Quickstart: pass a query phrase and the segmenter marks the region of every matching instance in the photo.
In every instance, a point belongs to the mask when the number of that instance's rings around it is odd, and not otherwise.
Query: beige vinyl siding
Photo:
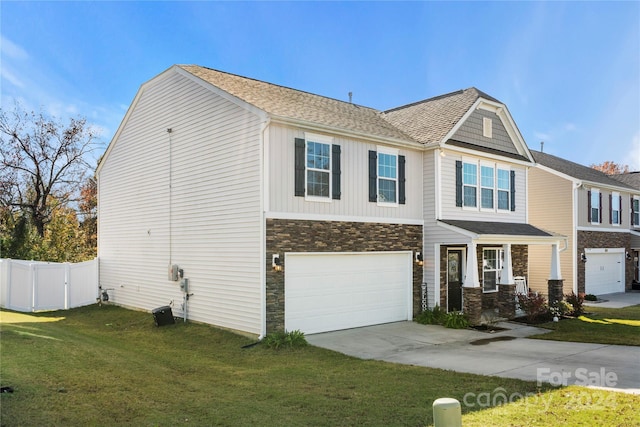
[[[305,138],[305,130],[273,124],[269,126],[269,148],[268,152],[269,166],[269,212],[276,214],[298,214],[340,216],[352,218],[379,218],[384,222],[402,220],[422,221],[422,151],[400,148],[398,154],[406,156],[406,204],[389,207],[380,206],[368,200],[368,150],[377,150],[378,145],[362,140],[356,140],[330,134],[313,131],[312,133],[333,137],[333,144],[341,145],[341,200],[313,201],[307,200],[303,197],[294,197],[294,138]]]
[[[529,173],[529,223],[535,226],[545,230],[567,236],[568,240],[568,246],[566,250],[560,253],[561,271],[564,280],[563,289],[565,294],[570,293],[573,289],[575,278],[575,251],[574,242],[573,185],[572,181],[547,172],[539,168],[530,168]],[[551,263],[551,247],[547,245],[529,245],[529,283],[530,289],[546,294],[548,290],[547,283],[550,275]]]
[[[441,185],[442,219],[521,223],[526,223],[526,189],[527,171],[525,167],[503,161],[497,161],[488,157],[461,156],[448,150],[445,157],[441,157]],[[515,211],[483,211],[479,209],[456,207],[456,175],[455,164],[456,160],[468,161],[468,159],[491,163],[515,171]],[[480,196],[478,192],[478,205],[480,202]],[[481,181],[478,177],[478,186]],[[497,204],[497,195],[494,200]]]
[[[190,281],[189,319],[256,334],[262,331],[261,306],[262,236],[260,118],[175,72],[168,72],[144,85],[101,169],[99,177],[99,231],[100,282],[103,287],[112,289],[113,300],[118,304],[146,309],[172,304],[174,315],[183,316],[183,296],[178,282],[168,281],[167,273],[169,263],[178,264]]]
[[[630,193],[622,191],[616,191],[606,188],[599,187],[596,185],[584,185],[577,190],[578,194],[578,227],[596,227],[608,230],[622,231],[630,229]],[[588,191],[593,189],[598,189],[602,195],[602,222],[598,224],[594,224],[588,220]],[[622,225],[616,225],[610,224],[610,202],[609,197],[614,191],[620,195],[622,203],[622,209],[620,213],[622,221]]]

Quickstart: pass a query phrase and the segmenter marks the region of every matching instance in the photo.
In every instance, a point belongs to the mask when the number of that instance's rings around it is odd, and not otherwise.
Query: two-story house
[[[98,167],[100,285],[110,289],[114,303],[148,310],[170,304],[175,315],[257,335],[284,328],[309,333],[410,319],[419,311],[423,268],[417,262],[423,244],[422,145],[396,128],[373,109],[198,66],[174,66],[141,86]]]
[[[174,66],[141,86],[98,167],[98,196],[100,285],[109,289],[114,303],[148,310],[170,304],[175,315],[261,336],[279,329],[319,332],[411,319],[425,306],[439,304],[453,310],[465,309],[474,319],[485,309],[503,308],[503,312],[513,311],[513,276],[528,273],[528,245],[544,245],[551,260],[550,278],[561,281],[557,260],[560,237],[527,224],[527,174],[534,162],[505,105],[473,88],[386,112],[199,66]]]
[[[631,227],[630,231],[631,235],[631,247],[633,254],[633,269],[634,269],[632,285],[633,289],[640,290],[640,196],[634,195],[634,199],[630,201],[631,205]],[[621,174],[609,175],[613,178],[623,183],[632,187],[637,190],[640,190],[640,171],[634,171]]]
[[[424,274],[430,306],[439,305],[450,311],[463,309],[474,321],[483,311],[497,309],[507,317],[512,309],[514,276],[521,276],[526,283],[529,272],[528,255],[529,247],[537,247],[544,253],[549,263],[544,284],[546,294],[549,278],[553,287],[563,282],[557,261],[560,247],[564,237],[548,230],[537,228],[528,223],[527,213],[528,199],[527,187],[528,173],[535,164],[526,144],[506,106],[494,98],[474,88],[469,88],[385,112],[387,118],[400,129],[424,144],[424,251],[426,260]]]
[[[529,172],[529,221],[538,227],[552,229],[568,237],[566,250],[561,253],[561,266],[565,281],[563,290],[565,294],[572,292],[598,295],[625,291],[631,289],[634,273],[634,260],[637,256],[637,246],[632,246],[632,239],[640,229],[639,207],[640,191],[597,170],[545,153],[531,150],[538,166]],[[533,249],[530,254],[530,273],[532,289],[536,290],[544,282],[548,261],[544,255]]]

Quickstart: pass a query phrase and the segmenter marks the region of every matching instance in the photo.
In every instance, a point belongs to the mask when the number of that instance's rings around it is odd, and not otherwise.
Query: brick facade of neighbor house
[[[504,312],[509,311],[511,306],[507,307],[506,301],[500,301],[506,297],[501,297],[499,292],[481,292],[479,295],[473,294],[474,301],[470,303],[469,307],[475,307],[479,305],[482,311],[493,309],[500,309],[501,305]],[[440,298],[439,303],[441,307],[447,307],[447,249],[466,249],[466,246],[440,246]],[[528,245],[511,245],[512,257],[513,276],[526,276],[528,263]],[[500,245],[477,245],[477,254],[480,288],[482,291],[482,269],[483,249],[501,247]],[[504,293],[515,292],[515,289],[509,289],[505,288]],[[463,307],[466,302],[463,301]]]
[[[327,221],[313,221],[286,219],[266,219],[266,329],[268,333],[284,329],[285,295],[284,272],[277,272],[272,269],[272,254],[276,253],[280,254],[284,270],[286,270],[284,254],[290,252],[367,252],[390,251],[422,251],[423,226],[413,225]],[[412,261],[413,271],[413,314],[418,314],[421,309],[421,287],[423,276],[422,268]]]
[[[577,275],[578,293],[585,293],[585,263],[581,261],[581,254],[584,253],[585,248],[624,248],[625,252],[631,253],[631,233],[626,233],[587,231],[578,230],[577,235]],[[632,283],[634,275],[634,271],[633,262],[625,259],[625,291],[630,291],[632,288]]]

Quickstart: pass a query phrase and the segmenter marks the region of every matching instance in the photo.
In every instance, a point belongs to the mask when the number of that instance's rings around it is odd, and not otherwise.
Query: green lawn
[[[585,314],[575,319],[564,319],[556,323],[546,323],[539,326],[552,330],[552,332],[532,337],[541,339],[606,344],[640,346],[640,305],[636,305],[619,309],[603,308],[596,306],[585,306]]]
[[[252,339],[193,322],[155,328],[151,314],[109,306],[92,306],[68,311],[27,315],[4,311],[0,313],[1,341],[0,385],[13,387],[16,392],[0,394],[0,426],[130,425],[134,426],[217,425],[294,426],[323,425],[422,426],[432,424],[432,402],[439,397],[453,397],[462,402],[465,426],[592,425],[639,425],[638,396],[573,387],[564,388],[538,387],[535,383],[494,377],[486,377],[411,366],[360,360],[311,346],[294,350],[271,350],[261,345],[244,348]],[[501,406],[489,407],[505,400],[514,402]]]

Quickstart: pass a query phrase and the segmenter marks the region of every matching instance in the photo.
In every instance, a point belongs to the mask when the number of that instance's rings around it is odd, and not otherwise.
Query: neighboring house
[[[514,275],[528,275],[528,246],[543,245],[556,267],[561,237],[527,223],[527,172],[534,162],[505,105],[473,88],[385,112],[199,66],[176,65],[141,86],[98,167],[100,285],[109,289],[114,303],[148,310],[169,304],[179,316],[261,336],[280,329],[320,332],[411,319],[424,307],[439,304],[453,310],[464,308],[476,321],[482,310],[498,307],[507,315],[514,310]],[[552,266],[547,277],[561,282],[559,271]]]
[[[636,259],[638,246],[632,246],[632,236],[637,236],[640,229],[639,207],[640,191],[597,170],[543,152],[531,151],[538,166],[529,172],[529,221],[539,227],[552,229],[569,237],[566,250],[561,253],[561,266],[565,281],[564,294],[572,292],[601,295],[616,292],[623,292],[631,289],[634,273],[634,247]],[[549,261],[535,249],[530,254],[530,268],[532,281],[536,282],[544,279]]]
[[[633,281],[636,286],[634,289],[640,288],[640,206],[640,196],[636,195],[631,203],[633,226],[630,231],[631,233],[631,248],[633,252],[633,262],[634,266]],[[626,173],[610,175],[609,176],[632,187],[637,190],[640,190],[640,171],[635,171]]]
[[[526,282],[529,273],[528,258],[529,247],[538,246],[546,253],[550,265],[546,270],[547,277],[538,285],[547,287],[549,278],[554,286],[563,281],[557,265],[559,246],[563,236],[533,226],[527,222],[527,174],[535,163],[506,105],[474,88],[470,88],[416,103],[385,112],[386,119],[425,145],[424,162],[424,243],[425,260],[424,277],[428,287],[429,306],[440,305],[450,311],[463,309],[474,320],[485,310],[499,309],[504,315],[509,315],[514,298],[514,276],[523,276]]]
[[[310,333],[409,319],[421,309],[422,268],[414,260],[422,250],[423,228],[422,144],[401,132],[373,109],[198,66],[174,66],[141,86],[98,167],[100,284],[111,289],[114,303],[148,310],[171,303],[175,315],[257,335],[285,328]],[[167,265],[176,265],[189,280],[188,293],[182,292],[179,281],[168,280]]]

